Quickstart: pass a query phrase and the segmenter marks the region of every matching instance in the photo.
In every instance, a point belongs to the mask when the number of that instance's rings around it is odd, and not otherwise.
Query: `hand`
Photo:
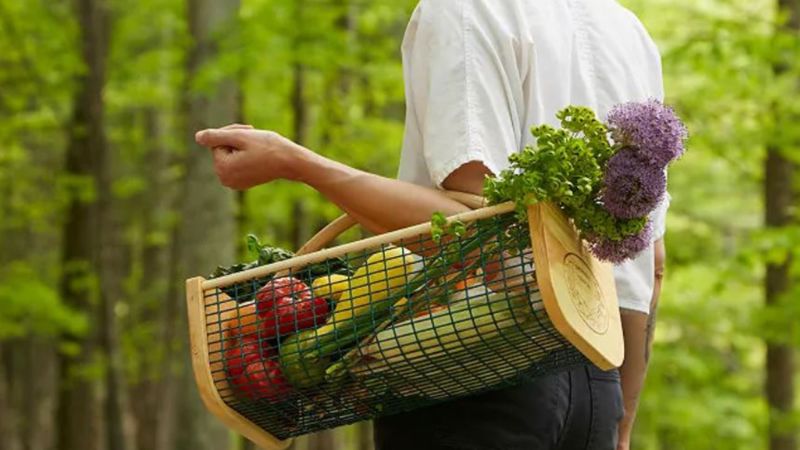
[[[197,132],[195,138],[198,144],[212,150],[215,170],[220,181],[224,186],[237,190],[244,190],[279,179],[292,179],[296,177],[295,161],[301,149],[298,145],[275,132],[255,129],[249,125],[234,124],[218,129],[208,129]]]

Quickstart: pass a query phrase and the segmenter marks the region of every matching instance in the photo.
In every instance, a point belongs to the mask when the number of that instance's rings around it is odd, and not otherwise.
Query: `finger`
[[[247,124],[242,124],[234,123],[221,128],[221,129],[225,130],[238,129],[253,129],[255,128],[251,125]]]
[[[228,147],[215,147],[211,149],[215,165],[219,167],[223,167],[228,161],[232,152],[232,150]]]
[[[221,147],[216,147],[212,149],[212,153],[214,162],[214,168],[217,176],[223,186],[230,187],[233,182],[232,177],[234,172],[231,166],[233,152],[229,148]]]
[[[197,133],[195,137],[197,143],[203,146],[211,148],[218,147],[231,147],[239,149],[243,149],[246,145],[247,141],[246,137],[245,130],[241,129],[233,129],[229,130],[221,129],[207,129]]]

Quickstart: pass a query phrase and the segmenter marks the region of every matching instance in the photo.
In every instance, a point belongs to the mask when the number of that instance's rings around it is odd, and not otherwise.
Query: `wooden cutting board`
[[[573,345],[600,369],[609,370],[620,366],[624,358],[624,342],[612,264],[599,261],[589,252],[572,224],[559,208],[549,203],[538,203],[528,207],[528,214],[537,280],[541,291],[546,311],[556,329]]]

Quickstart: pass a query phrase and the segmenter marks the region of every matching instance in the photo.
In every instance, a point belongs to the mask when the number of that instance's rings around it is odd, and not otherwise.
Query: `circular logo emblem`
[[[566,284],[571,301],[585,323],[594,331],[599,334],[605,334],[609,326],[609,315],[605,305],[601,300],[602,296],[599,284],[593,275],[588,265],[577,254],[569,253],[564,258]]]

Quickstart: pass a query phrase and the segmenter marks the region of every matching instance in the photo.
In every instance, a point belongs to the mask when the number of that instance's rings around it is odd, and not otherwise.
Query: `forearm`
[[[467,207],[459,202],[451,199],[441,191],[367,173],[328,159],[313,152],[272,131],[254,129],[248,125],[233,124],[223,128],[202,130],[196,134],[196,142],[212,150],[216,174],[224,186],[238,190],[244,190],[279,179],[285,179],[302,182],[314,188],[356,219],[363,226],[374,233],[382,233],[429,221],[434,212],[441,212],[447,216],[467,211]],[[442,184],[448,189],[467,193],[478,194],[482,193],[484,178],[491,173],[480,163],[468,163],[455,170]]]
[[[625,345],[625,360],[620,369],[623,397],[624,415],[620,425],[620,436],[628,437],[631,435],[637,411],[641,391],[643,387],[648,365],[647,330],[650,316],[637,311],[623,310],[621,314]]]
[[[633,428],[637,412],[641,392],[643,388],[649,363],[654,334],[658,302],[660,297],[664,266],[664,242],[660,239],[656,244],[656,268],[654,288],[649,315],[637,311],[621,310],[621,316],[623,329],[625,350],[625,360],[620,369],[624,406],[624,416],[621,422],[619,431],[621,448],[627,448]]]
[[[382,233],[429,221],[433,213],[438,211],[448,216],[469,210],[466,206],[446,196],[443,191],[425,187],[364,172],[321,156],[301,147],[297,171],[297,180],[311,186],[352,216],[363,226],[374,233]]]

